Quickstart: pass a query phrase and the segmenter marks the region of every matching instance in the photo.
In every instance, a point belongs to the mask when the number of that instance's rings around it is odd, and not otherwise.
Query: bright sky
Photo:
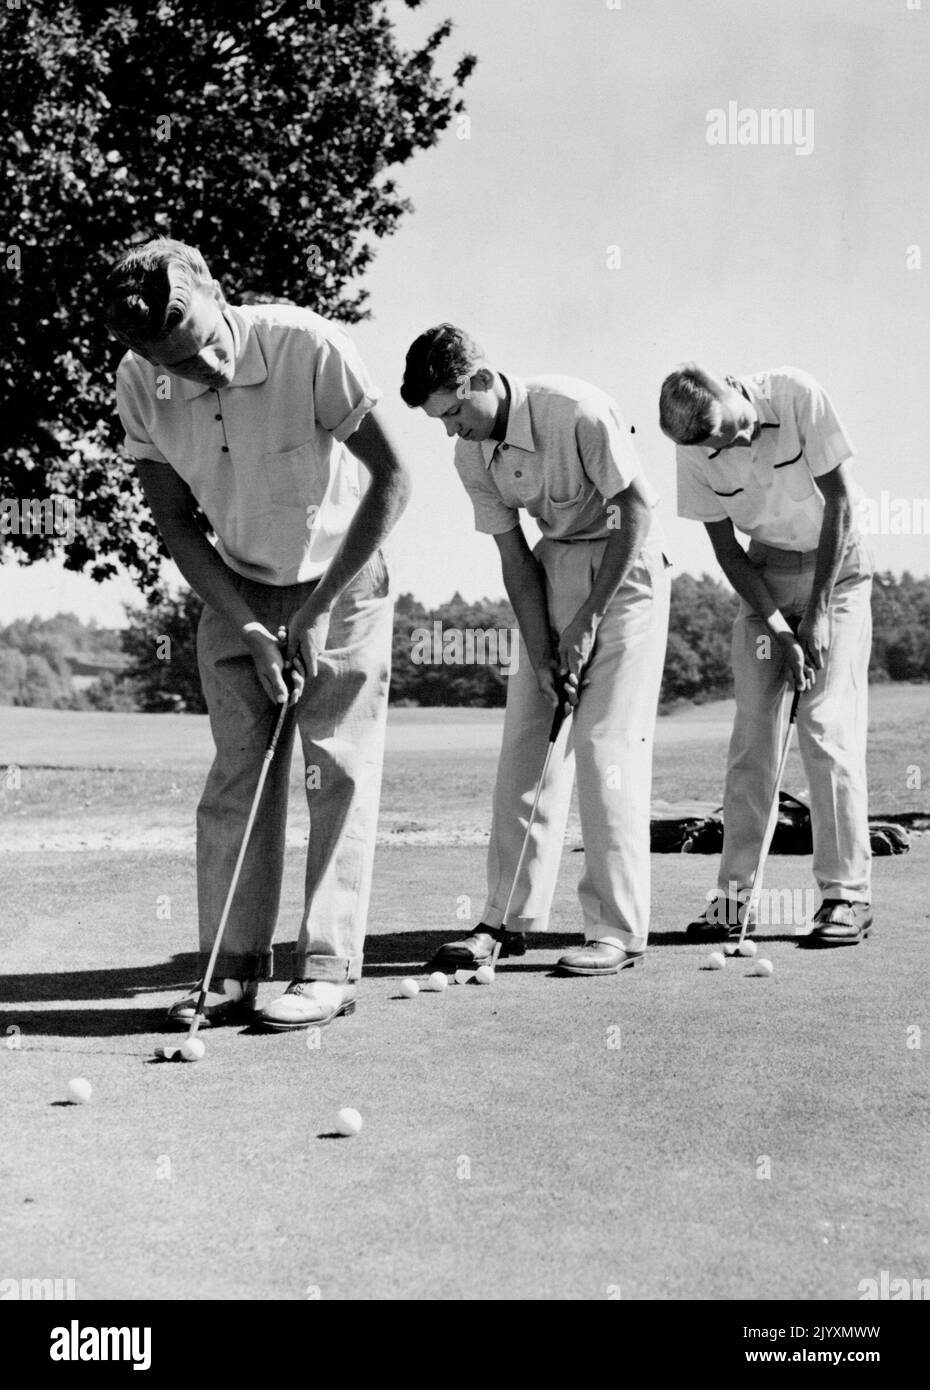
[[[664,520],[678,569],[717,572],[702,526],[676,520],[673,448],[658,431],[656,402],[660,380],[677,361],[693,357],[736,375],[788,363],[814,373],[829,392],[857,449],[856,475],[869,496],[914,499],[930,495],[921,443],[928,437],[927,270],[907,265],[930,253],[928,165],[930,0],[726,0],[429,0],[415,13],[390,0],[402,40],[414,42],[448,14],[457,27],[442,51],[445,70],[466,50],[479,54],[479,67],[466,87],[470,139],[450,127],[439,145],[398,172],[416,210],[382,248],[368,281],[374,318],[352,331],[385,398],[386,421],[414,472],[415,496],[389,547],[395,586],[428,602],[503,593],[493,542],[477,536],[442,427],[405,407],[397,394],[407,345],[423,328],[447,318],[469,329],[499,367],[519,375],[558,371],[583,377],[613,393],[635,430],[644,468],[661,494]],[[46,565],[21,572],[0,568],[0,614],[52,613],[63,607],[113,625],[133,591],[125,581],[100,587]],[[813,141],[807,155],[783,144],[708,144],[708,111],[746,108],[797,110],[799,145]],[[928,535],[875,535],[871,542],[881,569],[930,571]],[[607,266],[611,246],[620,250],[620,268]]]

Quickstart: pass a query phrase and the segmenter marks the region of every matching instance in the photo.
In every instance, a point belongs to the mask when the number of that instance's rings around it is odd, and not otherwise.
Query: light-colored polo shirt
[[[735,380],[756,410],[761,429],[750,446],[714,451],[698,445],[677,447],[678,515],[706,523],[730,518],[735,528],[753,538],[778,549],[812,551],[818,547],[824,514],[824,498],[815,480],[853,457],[854,451],[825,392],[809,374],[788,366]]]
[[[544,537],[563,541],[607,538],[622,525],[622,519],[608,513],[607,502],[639,476],[654,515],[650,543],[661,543],[655,511],[658,496],[643,477],[641,465],[618,407],[607,394],[582,381],[566,376],[545,376],[528,379],[507,376],[512,398],[504,441],[456,441],[454,463],[473,504],[477,531],[493,535],[509,532],[518,525],[521,506],[536,520]]]
[[[125,431],[125,445],[131,457],[170,465],[189,487],[216,533],[218,551],[231,569],[248,578],[279,586],[316,579],[326,570],[360,501],[359,462],[343,445],[379,398],[349,337],[320,315],[294,305],[262,304],[225,309],[235,339],[236,369],[232,384],[217,391],[176,376],[128,351],[117,370],[117,406]]]

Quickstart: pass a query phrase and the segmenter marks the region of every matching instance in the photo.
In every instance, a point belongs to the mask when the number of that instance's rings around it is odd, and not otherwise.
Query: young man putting
[[[668,376],[660,391],[660,425],[677,446],[679,515],[704,522],[718,561],[741,601],[731,637],[736,713],[730,745],[724,796],[724,841],[716,900],[687,928],[691,935],[739,936],[739,905],[749,897],[773,795],[785,714],[785,681],[802,691],[797,720],[800,750],[810,787],[814,874],[822,896],[809,939],[816,946],[856,945],[872,928],[866,770],[868,668],[871,642],[871,559],[854,527],[850,460],[854,452],[824,391],[810,375],[788,367],[745,378],[721,378],[691,362]],[[751,538],[747,552],[737,540],[735,529]]]
[[[270,771],[206,1002],[206,1023],[215,1025],[254,1016],[258,981],[272,978],[272,946],[281,890],[289,775],[295,721],[302,739],[311,822],[306,867],[305,900],[290,988],[254,1017],[276,1030],[322,1025],[353,1009],[361,970],[380,789],[392,635],[392,602],[380,547],[406,504],[408,478],[372,411],[379,396],[349,340],[336,327],[310,311],[286,305],[230,306],[196,249],[161,238],[124,255],[108,281],[106,313],[110,329],[128,349],[117,371],[117,404],[139,479],[167,549],[205,605],[198,632],[198,662],[217,752],[196,817],[200,958],[206,968],[242,837],[275,707],[289,699],[283,673],[284,657],[293,662],[295,708]],[[168,1011],[173,1024],[190,1026],[198,990]],[[370,471],[371,485],[361,501],[357,459]],[[216,535],[215,548],[197,523],[196,502]],[[280,627],[287,631],[286,653],[275,639]]]
[[[526,932],[547,930],[575,769],[586,860],[579,891],[585,940],[558,961],[564,974],[611,974],[642,961],[648,938],[650,898],[649,819],[653,732],[666,643],[670,586],[662,538],[654,517],[655,495],[647,483],[616,404],[600,390],[569,377],[518,378],[494,369],[464,331],[445,323],[419,336],[407,355],[402,397],[439,422],[456,442],[454,464],[472,501],[478,530],[493,536],[500,552],[504,582],[520,628],[519,659],[509,678],[503,743],[497,775],[488,861],[488,898],[481,921],[466,939],[443,946],[433,962],[440,969],[470,968],[488,961],[498,940],[503,954],[523,955]],[[556,743],[507,924],[503,915],[525,836],[528,814],[545,757],[552,718],[563,685],[575,715]],[[538,522],[543,538],[531,553],[520,525],[521,507]]]

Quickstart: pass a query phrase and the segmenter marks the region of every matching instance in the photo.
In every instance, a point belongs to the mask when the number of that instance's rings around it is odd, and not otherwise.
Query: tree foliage
[[[144,608],[127,610],[131,625],[123,632],[122,648],[128,658],[127,677],[134,683],[140,709],[151,712],[178,712],[203,713],[206,709],[196,659],[196,634],[203,603],[192,590],[185,588],[176,597],[169,596]]]
[[[121,631],[83,625],[74,615],[15,622],[0,630],[0,704],[48,705],[54,707],[199,712],[205,709],[197,668],[195,638],[202,602],[191,590],[127,610],[129,626]],[[397,597],[394,620],[391,699],[395,705],[493,707],[505,704],[510,648],[498,649],[504,664],[446,659],[443,643],[432,644],[426,661],[418,634],[440,632],[448,639],[468,631],[510,635],[517,624],[508,601],[485,599],[469,605],[456,594],[449,602],[429,609],[408,593]],[[698,580],[684,573],[673,580],[670,628],[661,693],[662,706],[724,698],[732,693],[728,635],[738,602],[729,587],[706,575]],[[930,682],[930,578],[918,581],[906,573],[899,582],[888,574],[876,576],[872,601],[874,633],[870,679]],[[70,672],[81,662],[102,669],[99,679],[85,691],[73,691]]]
[[[72,685],[73,670],[82,663],[103,668],[113,667],[114,689],[122,663],[119,650],[119,634],[94,624],[85,625],[73,614],[59,614],[55,618],[18,620],[0,629],[0,704],[56,708],[76,708],[95,707],[96,694],[87,698]]]
[[[101,323],[100,284],[121,249],[163,233],[197,244],[229,297],[287,298],[347,323],[367,316],[366,295],[357,282],[374,257],[377,241],[392,234],[410,208],[390,171],[435,142],[463,105],[459,93],[476,60],[465,54],[448,82],[435,73],[435,56],[453,27],[445,21],[414,52],[400,49],[383,0],[157,0],[145,5],[48,2],[0,7],[0,122],[4,131],[4,212],[0,242],[0,421],[0,494],[20,498],[61,495],[77,504],[77,535],[66,545],[56,535],[20,534],[7,540],[25,562],[62,553],[67,567],[105,579],[120,561],[152,590],[157,583],[160,543],[127,462],[117,452],[122,435],[114,410],[113,377],[121,352]]]

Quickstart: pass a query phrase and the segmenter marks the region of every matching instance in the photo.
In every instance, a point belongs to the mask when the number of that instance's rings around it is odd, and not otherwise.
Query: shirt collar
[[[511,397],[506,434],[503,441],[489,439],[481,442],[481,448],[486,468],[489,468],[498,447],[504,445],[534,452],[536,448],[533,432],[527,390],[523,380],[509,375],[507,379],[511,392]]]
[[[256,335],[248,318],[236,307],[227,305],[223,312],[233,334],[236,365],[236,370],[232,381],[227,389],[252,386],[263,383],[268,377],[267,365]],[[180,378],[179,396],[184,400],[190,400],[205,394],[213,388]]]
[[[770,395],[762,389],[755,378],[736,378],[737,385],[756,410],[760,425],[779,425],[779,420],[772,407]]]
[[[758,384],[755,378],[728,378],[754,407],[760,428],[759,435],[763,428],[776,426],[780,423],[773,409],[770,398]],[[708,453],[708,459],[716,459],[723,450],[715,450]],[[758,434],[753,442],[758,442]]]

